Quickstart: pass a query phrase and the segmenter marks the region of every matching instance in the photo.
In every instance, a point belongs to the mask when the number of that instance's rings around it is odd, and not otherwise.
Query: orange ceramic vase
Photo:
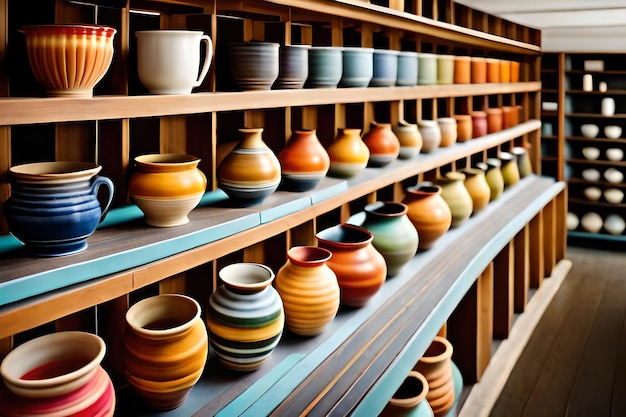
[[[487,133],[495,133],[501,131],[503,127],[503,113],[502,109],[498,108],[490,108],[485,111],[487,116]]]
[[[370,155],[369,149],[360,137],[361,129],[354,129],[346,128],[340,130],[337,136],[327,149],[328,154],[330,158],[330,164],[329,175],[341,178],[347,178],[355,176],[363,170],[367,165]]]
[[[452,222],[451,227],[457,227],[471,216],[473,209],[473,203],[470,195],[464,185],[465,175],[460,172],[452,171],[437,178],[437,184],[441,186],[442,190],[441,196],[448,205],[452,214]]]
[[[324,329],[334,318],[338,310],[340,301],[340,291],[335,273],[325,264],[331,259],[332,253],[328,250],[323,248],[310,246],[299,246],[290,248],[287,254],[287,261],[276,274],[275,287],[282,299],[285,312],[287,328],[295,334],[306,336],[312,336],[321,333]]]
[[[450,209],[441,196],[441,187],[437,185],[430,185],[422,184],[408,189],[405,197],[402,202],[408,206],[407,216],[417,231],[419,236],[419,249],[424,250],[430,249],[435,242],[448,231],[451,225],[452,216]]]
[[[487,68],[486,59],[481,57],[471,57],[471,83],[483,83],[487,82]]]
[[[325,149],[318,140],[315,130],[295,130],[283,150],[279,153],[278,158],[281,168],[281,174],[282,180],[281,187],[290,191],[306,191],[315,188],[328,171],[330,164],[330,159]]]
[[[190,297],[177,294],[164,294],[144,299],[133,305],[126,314],[126,330],[123,337],[124,353],[123,357],[126,377],[131,387],[153,408],[159,410],[169,410],[180,406],[186,399],[190,391],[202,374],[208,353],[208,337],[205,325],[200,317],[200,305]]]
[[[520,63],[516,61],[511,61],[511,77],[510,81],[513,82],[519,82],[520,76]]]
[[[520,109],[521,110],[520,106],[502,106],[503,116],[503,128],[510,128],[515,126],[519,124]]]
[[[463,114],[465,115],[455,115],[453,116],[456,121],[457,135],[457,142],[464,142],[470,140],[472,137],[472,119],[470,115]]]
[[[448,340],[437,335],[431,344],[415,366],[413,370],[423,374],[427,381],[429,389],[426,397],[431,407],[435,417],[445,416],[453,406],[455,401],[455,395],[453,375],[451,358],[454,349]]]
[[[371,124],[369,132],[364,135],[362,139],[369,150],[368,166],[375,167],[381,167],[387,165],[398,158],[400,150],[400,144],[399,140],[391,129],[391,124],[385,123],[377,123],[375,122]]]
[[[135,170],[129,181],[129,193],[131,198],[144,213],[147,224],[158,227],[168,227],[182,225],[189,222],[188,213],[198,205],[206,189],[207,180],[205,176],[197,167],[201,159],[191,155],[179,154],[150,154],[135,157]]]
[[[488,58],[486,60],[487,71],[486,74],[486,81],[489,83],[500,83],[500,59]]]
[[[402,120],[391,128],[398,139],[400,144],[399,159],[409,159],[417,156],[421,151],[423,144],[423,140],[417,125]]]
[[[507,60],[500,60],[500,82],[506,83],[511,82],[511,61]]]
[[[466,56],[455,56],[454,61],[454,84],[465,84],[471,82],[471,64],[470,57]]]
[[[472,205],[473,209],[472,214],[476,213],[483,209],[489,203],[491,191],[486,179],[485,172],[484,170],[476,168],[466,168],[460,171],[465,175],[464,184],[472,200]]]
[[[336,275],[340,289],[342,305],[353,307],[360,307],[366,304],[368,300],[376,294],[385,282],[387,270],[384,258],[372,245],[373,234],[363,227],[347,224],[340,224],[321,231],[316,235],[319,247],[325,248],[332,252],[332,258],[326,263]]]

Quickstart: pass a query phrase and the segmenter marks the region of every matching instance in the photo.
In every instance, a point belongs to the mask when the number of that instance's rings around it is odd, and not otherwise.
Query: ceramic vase
[[[486,59],[481,57],[471,57],[471,83],[483,83],[487,82],[487,68]]]
[[[500,82],[505,83],[507,83],[511,81],[511,61],[507,60],[500,60]]]
[[[415,365],[414,370],[424,375],[428,383],[429,389],[426,397],[433,411],[435,417],[445,416],[452,408],[456,400],[451,357],[453,352],[453,348],[449,341],[437,335],[424,354]]]
[[[457,135],[457,142],[465,142],[472,139],[472,119],[470,115],[462,114],[464,115],[455,115],[453,116],[456,121]]]
[[[274,83],[273,88],[278,89],[298,89],[303,88],[305,82],[308,77],[308,46],[304,45],[281,45],[279,51],[279,71],[277,79]]]
[[[610,97],[606,97],[602,99],[601,104],[601,114],[604,116],[613,116],[615,113],[615,100]]]
[[[330,162],[329,175],[336,177],[345,178],[353,177],[359,173],[366,167],[370,157],[370,153],[368,148],[360,137],[361,129],[354,129],[347,128],[340,129],[334,141],[328,146],[327,151],[330,158]]]
[[[87,249],[87,238],[92,235],[100,222],[104,219],[113,198],[114,186],[109,178],[97,175],[102,167],[92,163],[65,161],[58,161],[18,165],[10,168],[11,180],[11,196],[3,203],[3,210],[10,232],[23,243],[32,254],[45,257],[53,257],[77,253]],[[100,187],[108,190],[102,205],[97,198]]]
[[[278,158],[281,168],[281,188],[291,191],[307,191],[315,188],[329,170],[330,164],[330,159],[326,150],[320,143],[315,130],[295,130],[284,148],[278,153]]]
[[[492,58],[486,58],[486,81],[489,83],[500,83],[500,60]]]
[[[437,178],[437,184],[441,186],[442,190],[441,195],[450,208],[452,215],[452,220],[451,227],[457,227],[469,218],[473,210],[472,198],[464,185],[465,175],[460,172],[451,171]]]
[[[126,314],[126,327],[123,337],[123,362],[128,383],[148,405],[157,410],[170,410],[178,407],[184,403],[190,391],[202,374],[208,353],[208,335],[204,324],[200,316],[200,305],[192,298],[179,294],[163,294],[143,299],[130,307]]]
[[[500,152],[499,158],[501,162],[501,171],[503,179],[505,189],[514,185],[518,183],[520,179],[520,175],[516,157],[512,154],[508,152]]]
[[[309,66],[308,77],[304,87],[315,88],[336,88],[341,79],[343,71],[342,47],[330,47],[316,46],[309,48]]]
[[[394,394],[380,414],[381,417],[397,417],[414,416],[421,404],[425,405],[429,408],[426,398],[428,391],[428,382],[423,375],[416,371],[411,371]],[[419,416],[426,417],[427,414],[421,415]]]
[[[415,187],[408,188],[405,196],[402,202],[408,206],[407,216],[410,221],[418,232],[419,240],[418,248],[422,250],[430,249],[437,240],[448,231],[451,225],[452,215],[449,207],[441,196],[441,187],[434,184],[419,184]]]
[[[487,135],[488,131],[487,118],[487,114],[483,111],[471,111],[472,125],[472,138],[478,138]]]
[[[340,224],[321,231],[316,234],[318,246],[327,249],[332,252],[332,258],[326,263],[336,275],[340,289],[342,305],[352,307],[360,307],[366,304],[380,289],[384,283],[387,273],[385,258],[372,246],[373,234],[363,227],[347,224]]]
[[[520,78],[520,62],[515,61],[511,61],[511,66],[510,73],[511,71],[510,80],[512,82],[519,82]]]
[[[334,318],[339,308],[340,296],[340,291],[336,275],[326,264],[333,254],[326,249],[312,246],[297,246],[288,250],[286,262],[276,274],[275,287],[283,302],[287,328],[295,334],[306,336],[313,336],[321,333],[324,329]]]
[[[500,197],[504,189],[504,181],[501,170],[501,161],[497,158],[488,158],[485,163],[480,163],[476,165],[485,171],[485,177],[489,186],[490,192],[490,201],[494,201]]]
[[[371,232],[374,236],[372,244],[376,250],[382,254],[387,266],[387,276],[392,277],[398,274],[402,268],[415,254],[418,248],[419,237],[417,232],[408,218],[408,206],[402,203],[392,202],[375,202],[364,207],[365,219],[361,225]]]
[[[398,55],[398,68],[396,80],[396,86],[413,86],[417,85],[418,75],[418,53],[409,51],[401,51]]]
[[[189,223],[188,214],[198,205],[206,190],[207,180],[205,176],[198,168],[200,159],[192,155],[180,154],[149,154],[136,157],[134,170],[129,182],[129,193],[132,200],[144,213],[146,224],[157,227],[172,227]]]
[[[450,55],[438,54],[437,57],[437,84],[442,85],[448,85],[454,83],[454,56]]]
[[[457,140],[457,128],[456,119],[449,117],[441,117],[436,120],[440,128],[441,136],[440,147],[447,147],[453,145]]]
[[[442,135],[440,127],[436,120],[419,120],[418,123],[419,130],[422,137],[422,147],[421,151],[424,153],[429,153],[436,149],[440,146],[442,139]]]
[[[466,56],[454,56],[454,84],[466,84],[471,82],[471,64],[470,57]]]
[[[217,179],[219,187],[223,190],[233,199],[250,203],[256,203],[260,202],[277,189],[281,181],[281,167],[278,159],[262,139],[263,128],[239,128],[241,139],[237,146],[224,158],[217,171]]]
[[[505,129],[513,127],[519,125],[520,106],[502,106],[503,118],[503,128]]]
[[[530,158],[528,151],[524,147],[520,146],[516,146],[511,149],[511,153],[516,157],[517,161],[520,178],[523,178],[533,173]]]
[[[227,368],[238,371],[252,371],[258,369],[268,359],[280,340],[285,320],[283,305],[280,296],[271,284],[275,277],[271,269],[265,265],[253,263],[235,263],[222,268],[218,274],[223,283],[210,297],[207,310],[207,323],[210,335],[210,343],[221,363]]]
[[[400,143],[398,139],[391,129],[391,124],[385,123],[377,123],[375,122],[370,124],[370,129],[362,138],[364,144],[368,147],[370,155],[368,161],[368,166],[375,167],[380,167],[385,166],[398,158],[400,150]]]
[[[431,53],[419,53],[418,62],[418,85],[433,85],[437,84],[437,59],[435,54]]]
[[[373,75],[369,85],[371,87],[389,87],[395,85],[397,77],[398,65],[398,51],[392,50],[375,49],[373,56]]]
[[[342,48],[342,60],[343,70],[342,77],[339,83],[339,87],[367,87],[372,79],[374,68],[373,56],[374,52],[374,48],[348,47]]]
[[[241,90],[270,90],[272,86],[279,76],[279,44],[268,42],[258,42],[237,42],[229,43],[227,50],[230,73],[233,80]]]
[[[503,113],[502,109],[498,108],[490,108],[485,111],[487,118],[487,133],[495,133],[501,131],[503,127]]]
[[[423,143],[422,137],[418,128],[417,124],[413,124],[402,120],[392,126],[392,130],[398,139],[400,144],[399,159],[410,159],[416,157],[421,151]]]
[[[486,207],[490,200],[491,191],[485,175],[485,171],[478,168],[466,168],[460,171],[465,175],[464,185],[471,197],[473,210],[471,214],[474,214]]]

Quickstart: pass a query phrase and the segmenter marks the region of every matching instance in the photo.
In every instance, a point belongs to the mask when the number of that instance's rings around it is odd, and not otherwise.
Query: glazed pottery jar
[[[456,121],[457,135],[457,142],[464,142],[470,140],[472,137],[472,116],[465,114],[461,115],[455,115],[453,116]]]
[[[489,204],[491,191],[486,179],[485,172],[484,170],[477,168],[466,168],[460,171],[465,175],[464,185],[471,197],[473,209],[472,214],[475,214]]]
[[[519,82],[520,76],[520,63],[517,61],[509,61],[511,62],[511,66],[510,73],[511,71],[510,80],[512,82]]]
[[[340,224],[321,231],[316,234],[318,246],[327,249],[332,252],[332,258],[326,263],[336,275],[340,289],[342,306],[360,307],[366,304],[380,289],[384,283],[387,273],[385,258],[372,246],[373,234],[363,227],[347,224]]]
[[[603,227],[606,232],[612,235],[621,235],[626,227],[626,223],[623,218],[619,215],[615,214],[609,214],[604,220]]]
[[[487,133],[495,133],[501,131],[503,127],[503,113],[502,109],[498,108],[490,108],[485,111],[487,118]]]
[[[604,116],[613,116],[615,113],[615,100],[610,97],[606,97],[602,99],[601,104],[601,114]]]
[[[465,175],[459,172],[451,171],[437,178],[437,184],[441,186],[442,190],[441,195],[450,208],[452,219],[451,227],[457,227],[471,216],[473,208],[472,198],[464,185]]]
[[[472,125],[472,137],[476,138],[484,136],[488,133],[487,130],[487,114],[483,111],[471,111]]]
[[[490,201],[493,201],[500,197],[504,189],[504,181],[501,170],[501,163],[500,159],[496,158],[488,158],[485,163],[479,163],[478,166],[485,171],[485,177],[489,186],[490,190]]]
[[[281,167],[281,185],[285,190],[294,191],[306,191],[315,188],[328,171],[330,166],[330,159],[326,150],[321,144],[318,139],[315,130],[295,130],[286,145],[277,156]]]
[[[513,127],[519,125],[520,106],[502,106],[503,120],[503,127],[504,129]]]
[[[430,249],[435,242],[448,231],[451,225],[452,215],[449,207],[445,201],[441,196],[441,187],[433,184],[418,184],[417,186],[408,188],[405,196],[402,202],[408,206],[407,216],[417,231],[419,238],[418,249],[425,250]]]
[[[448,85],[454,83],[454,56],[450,55],[437,54],[437,84],[442,85]]]
[[[466,84],[471,82],[471,64],[470,57],[466,56],[454,56],[454,84]]]
[[[511,149],[511,153],[516,157],[517,161],[520,178],[523,178],[533,173],[530,158],[528,152],[525,148],[520,146],[516,146]]]
[[[421,151],[424,153],[429,153],[438,148],[442,140],[442,136],[440,127],[436,120],[419,120],[418,123],[419,130],[422,137],[422,147]]]
[[[417,156],[421,151],[423,144],[423,140],[417,125],[402,120],[392,126],[392,130],[398,139],[400,144],[399,159],[409,159]]]
[[[341,79],[343,71],[343,61],[342,48],[329,46],[328,47],[320,46],[314,46],[309,48],[309,66],[308,77],[304,87],[315,88],[336,88]]]
[[[192,298],[179,294],[163,294],[143,299],[130,307],[126,314],[126,327],[123,337],[123,359],[126,377],[130,385],[148,405],[157,410],[168,410],[176,408],[183,404],[192,388],[202,375],[208,352],[208,335],[204,324],[200,316],[200,305]]]
[[[603,222],[602,218],[598,213],[594,212],[587,212],[580,218],[580,223],[584,231],[591,233],[596,233],[600,232],[603,226]]]
[[[451,358],[453,352],[453,348],[449,341],[437,335],[422,357],[418,361],[413,370],[423,374],[428,383],[429,389],[426,397],[436,417],[445,416],[453,406],[455,401],[455,391]]]
[[[149,154],[136,157],[134,170],[129,182],[129,193],[132,200],[144,213],[146,224],[157,227],[170,227],[189,223],[188,213],[198,205],[206,190],[207,180],[205,176],[198,168],[200,159],[192,155],[180,154]]]
[[[374,48],[348,47],[344,47],[342,50],[342,62],[343,68],[342,77],[339,83],[339,87],[367,87],[372,79],[374,69],[374,62],[373,60]]]
[[[340,296],[340,291],[335,273],[326,264],[333,254],[326,249],[310,246],[298,246],[289,249],[286,262],[276,274],[275,287],[283,302],[287,328],[295,334],[306,336],[312,336],[321,333],[324,329],[334,318],[339,308]]]
[[[271,269],[265,265],[253,263],[235,263],[222,268],[219,273],[219,277],[223,283],[210,297],[207,309],[207,323],[210,335],[210,343],[221,363],[227,368],[238,371],[252,371],[258,369],[268,359],[280,340],[285,320],[284,308],[280,296],[271,284],[275,277]]]
[[[389,87],[395,85],[397,77],[398,65],[398,51],[392,50],[375,49],[373,56],[373,75],[371,80],[369,86],[374,87]]]
[[[263,128],[240,128],[241,139],[237,146],[227,155],[219,166],[217,172],[217,179],[219,187],[223,190],[233,199],[252,203],[260,202],[277,189],[281,181],[281,167],[278,159],[262,139]]]
[[[237,42],[229,43],[227,49],[228,53],[229,71],[233,80],[241,90],[269,90],[277,79],[279,75],[279,44],[270,42]]]
[[[418,53],[409,51],[400,51],[398,54],[398,68],[396,80],[396,86],[413,86],[417,85],[418,75]]]
[[[112,181],[108,178],[97,175],[102,167],[94,163],[67,161],[56,161],[17,165],[10,168],[11,180],[11,196],[3,203],[3,210],[9,229],[14,236],[25,244],[27,249],[35,255],[48,257],[65,255],[80,252],[87,248],[87,239],[95,230],[97,226],[105,217],[113,197],[114,187]],[[97,197],[100,187],[107,189],[107,197],[101,205]]]
[[[337,135],[333,142],[328,146],[327,151],[330,158],[330,162],[329,175],[336,177],[345,178],[353,177],[359,173],[366,167],[370,157],[370,153],[368,148],[360,137],[361,129],[344,128],[339,130]]]
[[[385,407],[380,415],[382,417],[396,417],[413,416],[417,409],[422,403],[427,406],[426,398],[428,391],[428,382],[423,375],[416,371],[411,371],[394,394]]]
[[[500,60],[500,82],[506,83],[511,82],[511,61],[507,60]]]
[[[398,158],[400,150],[400,144],[398,139],[391,129],[391,124],[385,123],[379,123],[373,122],[370,126],[370,130],[361,138],[369,150],[368,166],[375,167],[381,167],[387,165]]]
[[[447,147],[453,145],[457,140],[457,130],[456,119],[449,117],[441,117],[436,120],[440,128],[441,136],[440,147]]]
[[[504,183],[504,187],[505,189],[509,187],[518,183],[520,179],[520,175],[516,156],[508,152],[500,152],[499,158],[501,162],[501,171]]]
[[[583,91],[589,92],[593,90],[593,76],[590,74],[584,74],[583,76],[582,83],[582,87]]]
[[[500,59],[488,58],[486,60],[486,70],[487,68],[486,77],[486,81],[489,83],[500,83]]]
[[[364,227],[373,234],[374,238],[372,243],[375,249],[383,255],[387,266],[387,276],[390,277],[397,275],[405,264],[414,256],[418,248],[419,238],[416,230],[408,218],[408,206],[402,203],[392,202],[381,202],[380,201],[368,205],[364,207],[365,218],[361,226]]]
[[[299,89],[303,87],[305,82],[308,77],[308,46],[304,45],[281,45],[279,49],[279,71],[278,76],[272,88],[281,89]]]
[[[418,85],[433,85],[437,84],[437,59],[435,54],[431,53],[425,53],[421,52],[423,53],[419,53],[418,62]]]
[[[487,66],[486,59],[481,57],[471,57],[471,83],[483,83],[487,82]]]

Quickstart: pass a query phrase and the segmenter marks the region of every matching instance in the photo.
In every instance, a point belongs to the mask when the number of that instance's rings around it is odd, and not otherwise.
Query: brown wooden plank
[[[553,199],[543,210],[544,214],[544,274],[547,278],[551,275],[552,269],[556,264],[556,246],[557,242],[556,238],[557,224],[556,226],[557,221],[562,221],[563,217],[557,217],[556,212],[556,203]]]
[[[527,224],[516,236],[514,240],[515,271],[514,272],[514,309],[516,313],[520,313],[524,311],[528,301],[529,279],[530,268],[529,263],[529,227]]]
[[[615,367],[615,375],[613,385],[613,394],[611,404],[611,417],[617,417],[626,415],[626,398],[623,394],[626,390],[626,355],[617,355]],[[626,352],[626,317],[624,317],[622,327],[620,331],[619,341],[617,343],[617,352]]]
[[[479,323],[477,335],[477,351],[476,366],[477,380],[479,380],[489,363],[491,356],[491,344],[493,336],[494,300],[494,265],[493,261],[478,278],[479,296],[479,300],[478,321]]]
[[[508,337],[511,329],[514,311],[514,270],[515,266],[514,247],[514,242],[510,241],[502,250],[494,260],[494,303],[493,326],[493,333],[494,337],[503,339]]]
[[[530,222],[529,236],[530,246],[529,261],[530,271],[529,284],[531,288],[539,288],[545,276],[544,257],[544,245],[543,210]]]

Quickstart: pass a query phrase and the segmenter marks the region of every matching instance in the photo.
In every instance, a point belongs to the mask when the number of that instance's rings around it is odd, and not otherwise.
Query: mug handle
[[[95,176],[92,183],[91,188],[91,194],[97,197],[98,189],[103,185],[108,188],[108,195],[106,203],[102,209],[102,213],[100,218],[99,223],[104,220],[108,212],[108,210],[112,202],[114,194],[114,186],[112,181],[108,177],[100,176]]]
[[[198,87],[202,83],[208,72],[212,59],[213,51],[213,47],[211,39],[208,35],[201,35],[201,42],[204,42],[206,45],[205,53],[205,57],[202,69],[198,78],[192,87]]]

